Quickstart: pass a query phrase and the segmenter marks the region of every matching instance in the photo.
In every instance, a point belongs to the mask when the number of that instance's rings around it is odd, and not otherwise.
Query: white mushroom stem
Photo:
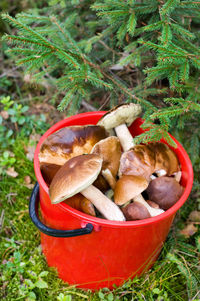
[[[156,173],[158,177],[165,176],[167,174],[166,170],[162,169],[158,170],[154,173]]]
[[[180,171],[177,172],[173,174],[173,175],[176,181],[179,182],[180,182],[182,176],[182,172]],[[165,170],[162,169],[162,170],[157,171],[156,173],[158,177],[165,176],[167,174]],[[153,175],[151,175],[150,178],[152,180],[156,179],[157,177]]]
[[[125,218],[122,212],[117,205],[108,198],[98,189],[95,186],[91,185],[85,189],[81,191],[81,194],[84,196],[93,203],[93,204],[105,218],[109,220],[120,221],[125,221]]]
[[[115,131],[117,136],[119,139],[123,149],[123,151],[125,151],[129,150],[129,149],[134,147],[135,145],[133,141],[133,138],[127,126],[125,125],[127,124],[122,124],[120,125],[116,127],[115,126]]]
[[[182,176],[182,172],[180,171],[177,172],[173,174],[176,181],[179,182],[180,182]]]
[[[112,189],[114,190],[114,189],[116,185],[116,180],[113,176],[110,170],[108,168],[106,169],[101,171],[102,176],[104,177],[109,184]]]
[[[151,180],[153,180],[157,178],[157,177],[152,174],[150,177]]]
[[[138,202],[142,204],[146,207],[149,212],[152,218],[153,217],[159,215],[165,211],[161,209],[157,209],[150,206],[149,205],[144,199],[141,194],[133,198],[133,200]]]
[[[150,179],[153,180],[157,178],[158,177],[164,176],[168,173],[163,169],[159,169],[161,170],[158,170],[154,172],[157,176],[157,177],[153,175],[150,176]]]

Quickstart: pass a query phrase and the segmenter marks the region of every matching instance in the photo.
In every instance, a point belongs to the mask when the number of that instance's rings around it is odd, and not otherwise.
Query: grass
[[[39,300],[37,301],[52,300],[109,300],[107,301],[117,300],[199,300],[199,280],[198,256],[199,238],[197,233],[193,236],[186,238],[180,235],[179,230],[183,228],[186,220],[190,212],[194,209],[196,200],[191,193],[190,198],[178,213],[174,222],[163,249],[158,260],[152,269],[144,274],[141,278],[137,278],[128,281],[122,286],[111,291],[105,288],[97,292],[85,291],[69,286],[58,278],[55,270],[47,266],[45,259],[41,251],[39,230],[32,224],[28,214],[28,205],[31,189],[27,189],[24,179],[25,176],[29,175],[33,184],[36,181],[33,168],[33,163],[26,158],[24,146],[28,144],[28,138],[19,134],[11,148],[16,157],[15,169],[19,174],[17,178],[3,176],[0,185],[1,194],[0,203],[0,211],[4,213],[4,220],[1,230],[0,253],[1,264],[0,287],[0,300],[10,301],[15,300]]]

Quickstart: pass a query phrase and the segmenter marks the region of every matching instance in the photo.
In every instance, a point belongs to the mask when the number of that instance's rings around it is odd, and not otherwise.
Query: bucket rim
[[[170,208],[163,213],[157,216],[142,220],[132,221],[113,221],[88,215],[77,210],[63,202],[53,205],[64,211],[70,213],[77,218],[81,220],[86,223],[90,222],[94,225],[98,225],[114,227],[118,227],[143,226],[153,224],[165,219],[175,214],[186,201],[192,189],[193,181],[193,170],[191,161],[186,151],[180,143],[170,134],[169,134],[172,139],[176,143],[177,147],[176,149],[172,148],[174,151],[179,150],[179,154],[185,159],[185,163],[187,168],[187,182],[183,193],[180,199]],[[94,115],[98,118],[102,117],[107,111],[94,111],[92,112],[88,112],[80,113],[64,119],[56,123],[47,130],[41,137],[36,147],[34,155],[34,171],[40,187],[48,194],[48,187],[43,178],[41,173],[38,155],[43,142],[49,135],[65,126],[79,125],[83,125],[87,123],[80,123],[80,118],[85,118],[86,120],[88,116]],[[144,121],[140,118],[137,119],[141,126]],[[160,140],[163,142],[167,143],[165,140]],[[178,157],[181,156],[177,154]]]

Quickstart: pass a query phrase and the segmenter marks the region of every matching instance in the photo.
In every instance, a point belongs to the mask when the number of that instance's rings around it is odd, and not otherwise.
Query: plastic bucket
[[[177,144],[175,151],[179,159],[181,165],[182,175],[181,183],[185,188],[184,193],[176,204],[161,215],[151,218],[139,221],[119,222],[111,221],[90,216],[76,210],[72,208],[63,202],[52,206],[48,193],[48,188],[41,175],[39,164],[38,155],[42,142],[51,134],[62,127],[74,125],[96,124],[99,119],[105,112],[96,112],[84,113],[73,116],[57,123],[46,132],[40,140],[35,151],[34,164],[35,173],[38,181],[32,193],[29,206],[30,217],[41,232],[41,241],[42,249],[47,261],[48,265],[56,268],[58,272],[59,277],[70,284],[78,287],[92,289],[99,289],[103,287],[113,288],[114,283],[117,287],[126,280],[142,273],[149,269],[157,259],[165,241],[176,213],[178,209],[182,206],[187,199],[191,190],[193,181],[193,172],[190,160],[186,152],[179,142],[172,137]],[[129,129],[134,137],[144,131],[139,126],[143,123],[141,119],[137,119]],[[37,211],[39,203],[42,216],[42,223],[39,219]]]

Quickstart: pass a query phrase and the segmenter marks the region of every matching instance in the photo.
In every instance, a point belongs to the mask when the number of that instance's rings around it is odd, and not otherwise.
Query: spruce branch
[[[51,13],[46,9],[42,15],[20,14],[16,19],[4,15],[4,18],[19,30],[19,35],[3,37],[16,46],[9,51],[14,56],[19,56],[18,63],[26,65],[26,72],[31,72],[37,81],[44,76],[54,84],[57,89],[56,94],[64,97],[59,106],[59,110],[66,108],[69,114],[75,113],[82,103],[83,99],[92,101],[96,95],[106,92],[106,100],[101,107],[106,104],[115,105],[122,102],[136,102],[141,104],[143,108],[145,121],[143,127],[151,130],[138,138],[141,142],[155,140],[163,138],[171,144],[174,144],[167,132],[172,128],[183,127],[189,118],[198,120],[200,92],[197,72],[200,66],[199,34],[195,27],[198,23],[199,13],[199,5],[194,1],[184,1],[168,0],[161,2],[154,0],[143,3],[136,1],[106,0],[94,1],[90,9],[87,4],[87,19],[83,2],[78,5],[76,13],[73,12],[73,6],[70,1],[59,16],[51,7]],[[151,124],[156,119],[160,124]],[[117,65],[119,69],[113,67]]]
[[[173,10],[174,10],[178,3],[179,5],[180,1],[181,0],[169,0],[161,7],[160,12],[161,16],[163,16],[167,14]]]
[[[135,13],[133,12],[130,16],[127,24],[127,28],[129,33],[133,36],[134,34],[135,28],[137,24],[137,21]]]

